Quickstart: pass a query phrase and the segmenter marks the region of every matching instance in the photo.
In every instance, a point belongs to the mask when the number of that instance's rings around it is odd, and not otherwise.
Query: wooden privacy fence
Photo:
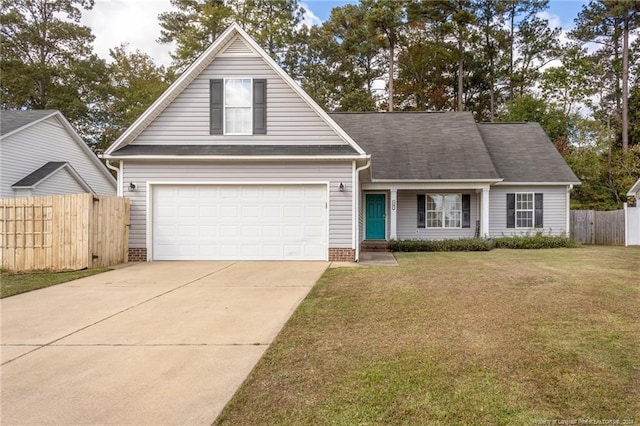
[[[75,194],[24,198],[0,199],[0,261],[3,269],[15,271],[51,270],[56,271],[103,267],[127,261],[128,244],[129,200],[121,197],[87,194]]]
[[[612,245],[624,245],[625,241],[625,223],[624,210],[606,211],[582,210],[571,210],[570,217],[571,238],[576,241],[585,244]]]

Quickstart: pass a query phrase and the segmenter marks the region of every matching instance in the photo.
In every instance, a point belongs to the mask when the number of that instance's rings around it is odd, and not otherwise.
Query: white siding
[[[116,194],[115,180],[111,180],[97,167],[102,167],[91,160],[86,153],[67,132],[63,126],[53,117],[1,140],[0,165],[0,198],[7,198],[15,196],[11,186],[18,181],[50,161],[68,161],[78,173],[96,193],[112,195]]]
[[[275,163],[259,162],[253,163],[223,162],[183,162],[179,163],[163,162],[146,162],[124,161],[123,173],[124,195],[131,198],[130,233],[129,246],[133,248],[146,248],[146,230],[147,182],[209,182],[213,183],[238,182],[266,183],[273,182],[330,182],[329,205],[329,248],[352,248],[352,165],[351,161],[339,162],[309,162]],[[138,189],[134,192],[129,192],[128,187],[130,182],[136,183]],[[343,193],[339,191],[340,182],[344,183],[346,189]]]
[[[227,57],[217,58],[151,123],[131,144],[209,144],[217,142],[223,144],[253,144],[257,143],[274,144],[346,144],[313,109],[308,105],[260,57]],[[210,135],[209,100],[209,79],[237,77],[267,78],[267,135],[237,136]]]
[[[72,194],[85,193],[86,191],[70,173],[67,167],[65,167],[37,185],[32,192],[32,196],[42,196],[52,194]]]
[[[494,237],[518,235],[533,234],[540,232],[547,234],[558,235],[567,234],[566,224],[568,207],[567,204],[567,186],[492,186],[490,192],[490,219],[489,223],[490,227],[490,236]],[[543,228],[522,229],[506,228],[506,193],[524,192],[543,193]]]
[[[478,211],[479,195],[474,193],[470,193],[470,223],[470,228],[439,229],[429,228],[417,228],[417,194],[440,193],[445,193],[442,191],[414,191],[398,190],[397,232],[398,239],[438,239],[461,238],[473,238],[475,233],[476,221],[479,220]],[[445,192],[450,193],[469,193],[468,191],[461,190],[459,191],[452,190]]]

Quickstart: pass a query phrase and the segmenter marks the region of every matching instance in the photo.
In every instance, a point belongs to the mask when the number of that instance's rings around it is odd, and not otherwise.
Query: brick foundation
[[[131,262],[147,261],[147,249],[145,248],[129,248],[128,251],[128,261]]]
[[[355,249],[333,248],[329,248],[329,261],[350,262],[355,262]],[[128,261],[132,262],[147,261],[147,248],[128,248]]]
[[[348,262],[355,262],[355,249],[337,248],[329,248],[329,261]]]

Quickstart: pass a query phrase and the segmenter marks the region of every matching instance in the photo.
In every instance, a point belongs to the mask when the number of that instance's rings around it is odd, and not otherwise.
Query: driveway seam
[[[52,346],[54,343],[71,336],[81,331],[105,321],[139,306],[182,288],[197,281],[225,270],[238,263],[239,262],[233,262],[225,267],[204,275],[174,288],[164,292],[131,306],[117,312],[99,320],[78,329],[68,334],[53,340],[45,344],[40,345],[32,350],[3,363],[0,366],[4,366],[36,351],[48,346]]]

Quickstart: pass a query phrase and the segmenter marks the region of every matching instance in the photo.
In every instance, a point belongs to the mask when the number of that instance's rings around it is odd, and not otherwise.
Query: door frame
[[[265,185],[282,186],[313,185],[324,186],[326,189],[326,216],[325,220],[326,232],[326,246],[327,248],[324,261],[328,261],[329,257],[330,227],[329,229],[331,208],[330,199],[330,181],[280,181],[276,180],[272,181],[200,181],[146,181],[146,238],[147,262],[153,261],[153,205],[154,201],[153,198],[154,188],[161,186],[205,186],[209,185],[222,186],[256,186]]]
[[[364,236],[363,241],[367,240],[367,236],[366,219],[367,218],[366,211],[366,198],[368,194],[377,195],[383,195],[384,197],[385,216],[384,219],[385,232],[384,240],[388,240],[388,228],[387,224],[388,214],[388,193],[385,191],[364,191],[364,201],[363,228],[363,232]]]

